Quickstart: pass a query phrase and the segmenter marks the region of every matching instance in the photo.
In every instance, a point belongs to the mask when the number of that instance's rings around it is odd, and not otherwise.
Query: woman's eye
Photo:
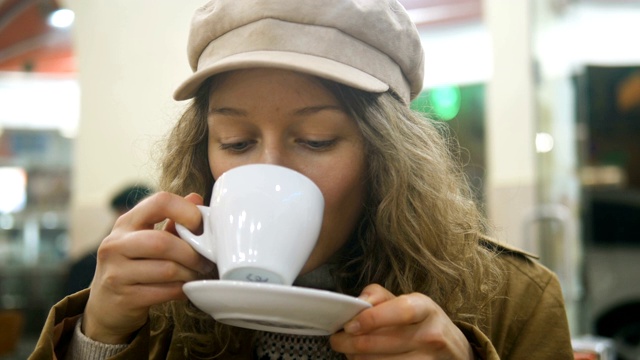
[[[313,150],[324,150],[329,148],[335,144],[336,143],[336,139],[333,139],[329,140],[299,140],[298,142],[304,145]]]
[[[227,150],[233,152],[241,152],[247,149],[253,144],[256,142],[254,141],[238,141],[240,142],[224,143],[220,144],[220,148],[223,150]]]

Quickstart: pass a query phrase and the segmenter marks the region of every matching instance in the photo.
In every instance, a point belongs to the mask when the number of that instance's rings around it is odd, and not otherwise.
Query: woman
[[[53,308],[33,358],[51,358],[56,354],[70,359],[94,356],[121,358],[322,359],[340,358],[421,359],[573,359],[561,291],[554,275],[521,252],[501,246],[482,235],[485,227],[442,128],[408,109],[409,102],[422,88],[423,55],[418,34],[403,8],[394,1],[331,0],[320,3],[314,0],[253,2],[233,0],[214,0],[195,12],[187,51],[194,73],[175,93],[176,100],[194,99],[169,136],[160,184],[165,191],[153,195],[120,218],[99,249],[97,270],[91,289],[66,299]],[[246,330],[220,324],[188,303],[181,287],[187,281],[216,277],[214,267],[175,235],[176,221],[195,231],[202,225],[198,204],[208,203],[214,180],[230,168],[253,163],[277,164],[300,171],[316,183],[325,197],[325,212],[318,242],[295,285],[327,289],[360,297],[373,305],[345,324],[344,329],[329,337],[307,337]]]

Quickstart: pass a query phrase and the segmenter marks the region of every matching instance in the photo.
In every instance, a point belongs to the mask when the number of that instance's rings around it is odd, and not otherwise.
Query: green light
[[[447,121],[456,117],[460,110],[461,102],[461,95],[459,87],[455,86],[445,86],[431,89],[428,94],[430,103],[434,113],[440,120]]]
[[[429,103],[429,96],[428,91],[423,91],[411,102],[410,107],[414,110],[430,116],[431,112],[430,108],[431,106]]]
[[[430,117],[443,121],[447,121],[451,120],[457,116],[460,110],[461,104],[461,92],[458,86],[453,85],[451,86],[443,86],[422,91],[411,103],[411,108],[415,110],[423,113]]]

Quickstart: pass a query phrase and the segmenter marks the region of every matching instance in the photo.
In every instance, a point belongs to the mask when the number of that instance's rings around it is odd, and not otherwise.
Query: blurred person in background
[[[97,247],[95,249],[85,254],[85,255],[71,263],[68,273],[65,290],[65,293],[69,295],[87,288],[90,284],[94,275],[96,267]],[[154,191],[149,187],[137,184],[127,186],[116,193],[112,198],[110,204],[110,208],[116,219],[123,215],[128,211],[138,204],[141,200],[150,195]]]

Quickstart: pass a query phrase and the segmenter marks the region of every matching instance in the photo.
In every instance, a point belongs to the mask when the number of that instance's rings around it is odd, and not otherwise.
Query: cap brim
[[[263,67],[285,69],[310,74],[356,88],[365,91],[379,93],[389,90],[389,86],[384,82],[356,68],[330,59],[312,55],[282,51],[250,51],[231,55],[216,61],[211,64],[204,64],[178,87],[174,93],[174,100],[186,100],[194,96],[204,81],[214,75],[233,70]]]

